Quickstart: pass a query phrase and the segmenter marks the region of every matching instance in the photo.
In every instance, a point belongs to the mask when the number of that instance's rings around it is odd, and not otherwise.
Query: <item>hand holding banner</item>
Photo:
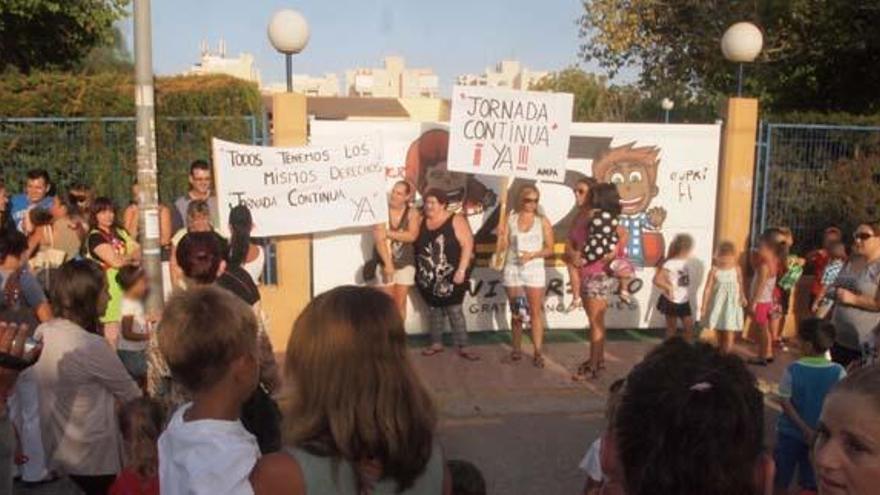
[[[381,145],[376,139],[365,137],[336,145],[289,148],[255,146],[233,143],[213,138],[212,143],[214,171],[221,219],[226,219],[232,207],[242,203],[250,208],[254,221],[254,237],[293,235],[334,230],[348,227],[373,225],[387,221],[387,203],[385,189],[385,170],[381,163]]]

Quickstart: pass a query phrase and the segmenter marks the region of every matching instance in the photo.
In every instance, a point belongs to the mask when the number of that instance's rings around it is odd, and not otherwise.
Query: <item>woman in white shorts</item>
[[[382,264],[382,280],[385,289],[394,300],[405,322],[406,316],[408,294],[415,281],[415,257],[413,244],[418,236],[421,222],[421,216],[417,209],[410,206],[414,191],[413,185],[406,181],[397,181],[389,195],[389,218],[387,227],[376,231],[376,245]]]
[[[514,362],[521,360],[522,334],[524,323],[530,322],[534,347],[533,365],[539,368],[544,368],[544,359],[541,352],[544,334],[544,297],[546,285],[545,259],[553,254],[554,243],[552,226],[548,219],[538,212],[539,190],[533,185],[525,185],[520,189],[514,212],[509,216],[508,221],[499,227],[500,248],[506,252],[503,280],[510,301],[512,318],[511,322],[513,350],[509,359]]]

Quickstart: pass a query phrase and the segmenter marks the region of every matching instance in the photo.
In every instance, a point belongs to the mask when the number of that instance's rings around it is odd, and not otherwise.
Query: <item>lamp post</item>
[[[289,333],[296,319],[312,298],[312,266],[311,235],[300,235],[274,238],[278,279],[276,285],[261,287],[261,305],[273,314],[269,335],[275,349],[284,350],[287,344]],[[287,74],[287,92],[273,94],[272,101],[271,131],[273,146],[293,147],[306,145],[308,141],[307,99],[304,94],[293,92],[292,67],[292,55],[301,52],[307,45],[310,33],[307,22],[301,14],[292,10],[282,10],[275,13],[269,22],[267,30],[268,38],[274,48],[285,55]]]
[[[724,56],[727,60],[734,62],[738,64],[738,73],[737,96],[742,97],[743,71],[743,64],[753,62],[760,52],[763,46],[763,36],[759,28],[753,24],[748,22],[738,22],[729,27],[725,32],[721,40],[721,49]]]
[[[670,112],[674,107],[674,101],[668,98],[663,98],[661,102],[661,107],[665,113],[665,123],[669,124],[669,118]]]
[[[163,290],[160,239],[155,126],[155,115],[152,58],[151,14],[150,0],[135,0],[133,8],[134,26],[135,90],[136,116],[136,150],[137,178],[140,189],[138,200],[139,210],[139,233],[142,246],[142,262],[148,277],[150,288],[150,294],[147,301],[147,310],[151,313],[158,313],[163,308]]]
[[[276,50],[285,55],[287,92],[293,92],[292,55],[300,53],[308,43],[310,36],[309,26],[305,18],[297,11],[290,9],[283,9],[276,12],[272,17],[268,25],[267,32],[270,42]]]

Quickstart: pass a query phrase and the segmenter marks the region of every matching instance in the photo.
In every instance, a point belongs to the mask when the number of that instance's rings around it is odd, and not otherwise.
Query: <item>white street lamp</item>
[[[725,32],[721,40],[721,49],[724,57],[728,60],[739,64],[738,69],[738,88],[737,93],[739,97],[742,93],[743,71],[743,64],[753,62],[757,57],[761,51],[763,46],[763,35],[759,28],[753,24],[748,22],[740,22],[732,25]]]
[[[674,107],[674,101],[669,98],[663,98],[661,102],[661,107],[665,112],[665,123],[669,123],[669,116],[670,112]]]
[[[285,55],[286,65],[287,91],[291,93],[293,89],[292,68],[292,55],[300,53],[307,46],[310,36],[310,32],[307,20],[298,12],[292,9],[283,9],[276,12],[272,17],[268,25],[267,32],[270,41],[274,48]]]

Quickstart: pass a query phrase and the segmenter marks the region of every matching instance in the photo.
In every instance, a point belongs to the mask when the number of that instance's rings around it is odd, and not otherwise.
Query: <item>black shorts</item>
[[[672,303],[665,295],[661,295],[658,300],[656,309],[665,315],[680,318],[692,317],[692,310],[689,303]]]
[[[788,315],[791,299],[791,290],[785,290],[780,287],[780,299],[779,304],[781,309],[782,315]]]

